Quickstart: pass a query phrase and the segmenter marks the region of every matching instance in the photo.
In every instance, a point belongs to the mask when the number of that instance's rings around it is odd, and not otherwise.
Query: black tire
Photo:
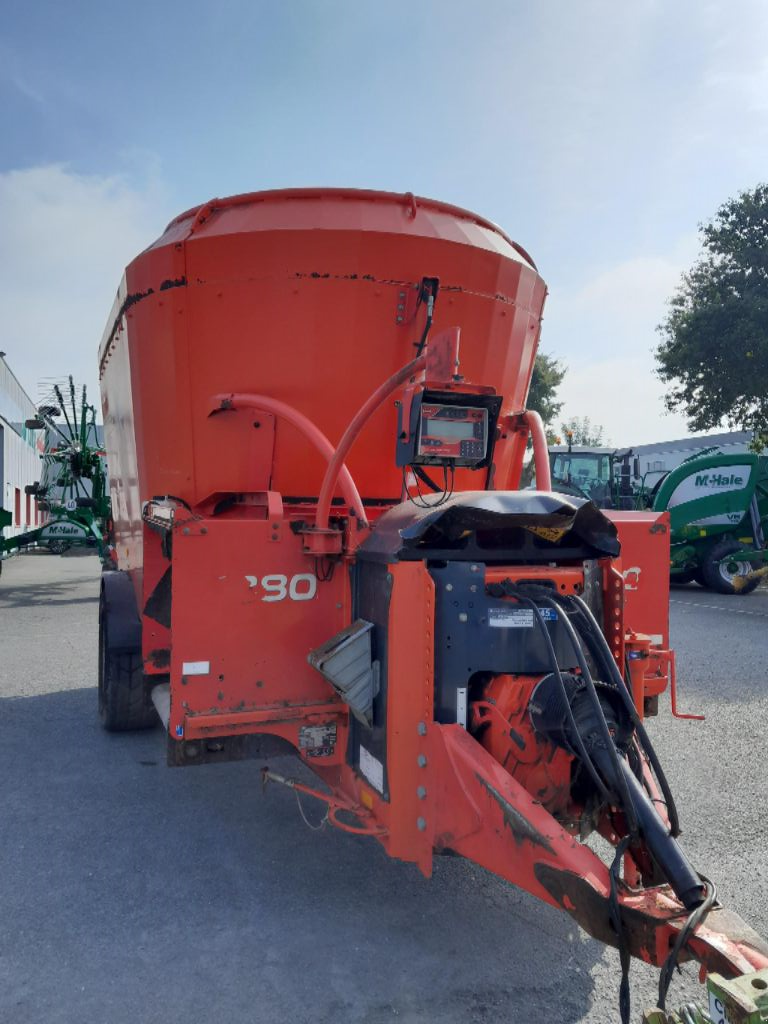
[[[751,580],[738,590],[734,586],[732,581],[740,575],[745,575],[753,570],[749,562],[739,561],[736,556],[732,562],[721,563],[720,560],[729,554],[735,554],[744,549],[742,545],[732,537],[726,537],[714,545],[707,553],[701,564],[701,576],[706,587],[718,593],[732,595],[737,594],[744,596],[752,592],[759,585],[759,579]]]
[[[64,540],[58,539],[50,540],[47,545],[50,552],[55,555],[61,555],[71,547],[70,543]]]
[[[678,585],[685,585],[697,578],[697,569],[690,569],[682,572],[678,572],[670,575],[670,583]]]
[[[106,731],[115,732],[147,729],[157,724],[158,719],[144,679],[141,651],[110,651],[107,625],[103,599],[100,603],[99,616],[98,707],[101,724]]]

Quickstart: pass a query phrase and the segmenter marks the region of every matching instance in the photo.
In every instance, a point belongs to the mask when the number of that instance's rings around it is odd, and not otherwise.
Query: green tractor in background
[[[671,553],[670,574],[673,582],[684,584],[694,580],[704,587],[725,594],[752,592],[768,570],[757,567],[768,564],[766,537],[768,530],[768,457],[750,453],[721,454],[715,448],[690,458],[658,479],[650,489],[640,475],[631,449],[620,451],[607,448],[578,447],[570,445],[549,449],[553,489],[590,500],[604,509],[669,511],[671,523]]]
[[[33,545],[46,546],[53,554],[60,554],[74,546],[93,546],[104,564],[109,560],[107,534],[111,527],[111,508],[106,475],[105,454],[99,443],[95,407],[87,404],[86,387],[82,388],[78,399],[72,377],[69,377],[68,402],[58,385],[54,386],[53,395],[57,404],[40,405],[37,417],[24,424],[30,429],[45,430],[45,443],[40,481],[26,487],[25,492],[36,499],[39,510],[44,513],[45,520],[41,526],[10,537],[3,537],[3,529],[11,524],[11,514],[0,509],[0,555]]]

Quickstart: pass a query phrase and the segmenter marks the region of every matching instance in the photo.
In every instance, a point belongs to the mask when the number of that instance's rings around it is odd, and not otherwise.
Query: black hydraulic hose
[[[626,681],[619,671],[603,633],[586,603],[576,595],[565,596],[557,594],[557,600],[563,604],[573,604],[585,624],[586,639],[591,654],[613,680],[639,738],[641,747],[647,756],[662,790],[666,802],[673,836],[680,834],[679,821],[673,795],[655,750],[636,708]]]
[[[638,825],[636,810],[622,770],[622,759],[611,735],[578,635],[564,610],[558,606],[548,592],[541,600],[556,611],[564,612],[560,619],[569,637],[591,700],[604,745],[602,748],[595,746],[594,751],[595,761],[603,752],[612,766],[612,772],[606,776],[604,769],[602,774],[609,786],[612,784],[627,819],[628,831],[633,835],[637,833]],[[604,768],[606,764],[605,760],[600,756],[600,767]]]
[[[593,757],[607,783],[621,792],[630,833],[639,832],[643,837],[654,859],[683,905],[690,911],[702,903],[702,884],[697,874],[662,821],[648,795],[626,760],[619,753],[611,737],[575,630],[561,606],[563,624],[572,640],[579,647],[574,649],[590,691],[594,693],[600,712],[599,719],[610,742],[606,746],[593,748]],[[547,595],[543,601],[556,609],[557,604]],[[620,690],[624,690],[624,679]],[[634,818],[630,820],[630,810]]]
[[[653,857],[682,904],[689,912],[702,903],[702,881],[674,839],[669,833],[665,824],[659,816],[641,783],[637,778],[626,760],[622,758],[619,763],[626,787],[629,791],[638,821],[639,831]],[[604,760],[605,752],[599,748],[595,752],[595,758],[604,772],[612,770],[612,762]]]
[[[670,824],[671,834],[676,837],[680,834],[679,817],[671,789],[658,757],[633,700],[625,679],[619,670],[604,635],[587,604],[577,595],[566,597],[557,594],[559,601],[572,603],[579,611],[587,626],[587,639],[592,654],[613,677],[640,741],[641,746],[647,756],[660,787],[666,803]]]
[[[519,601],[532,609],[538,625],[543,635],[553,673],[558,681],[570,732],[577,749],[572,753],[577,753],[601,795],[608,801],[612,799],[611,794],[596,768],[583,740],[575,721],[566,688],[558,662],[556,653],[545,621],[538,606],[534,600],[526,595],[521,594],[516,588],[507,588],[510,593]]]

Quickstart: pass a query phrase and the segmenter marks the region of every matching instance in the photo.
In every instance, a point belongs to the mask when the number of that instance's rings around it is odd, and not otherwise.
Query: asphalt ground
[[[173,770],[166,767],[161,731],[109,736],[97,725],[95,688],[99,570],[97,559],[31,553],[6,562],[0,582],[0,1021],[27,1024],[169,1024],[214,1021],[232,1024],[442,1024],[530,1022],[616,1022],[619,957],[580,932],[568,918],[461,859],[437,858],[433,880],[424,880],[415,867],[387,859],[374,840],[306,828],[292,794],[275,786],[262,796],[256,762]],[[650,730],[681,808],[685,849],[699,870],[716,880],[722,900],[768,936],[768,592],[727,599],[691,586],[672,591],[672,636],[678,655],[682,706],[707,714],[705,723],[672,720],[666,699]],[[658,973],[642,964],[632,963],[633,1020],[655,999]],[[701,992],[690,964],[673,983],[671,1001],[676,1005]],[[309,804],[306,817],[317,822],[320,809]]]

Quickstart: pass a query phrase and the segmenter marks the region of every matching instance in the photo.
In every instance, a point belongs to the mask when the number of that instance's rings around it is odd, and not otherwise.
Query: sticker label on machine
[[[489,626],[495,628],[533,628],[536,622],[533,609],[515,606],[508,608],[493,608],[489,610],[488,621]],[[545,621],[556,621],[558,616],[556,610],[552,608],[545,607],[539,609],[542,617]]]
[[[306,726],[301,727],[299,731],[299,746],[307,757],[327,757],[333,755],[337,739],[337,727],[335,723],[330,724]]]
[[[382,794],[384,793],[384,771],[382,762],[376,758],[361,744],[359,748],[359,764],[360,772],[377,791]]]
[[[728,1019],[725,1014],[725,1009],[721,1000],[711,990],[709,993],[709,1014],[713,1024],[728,1024]]]

